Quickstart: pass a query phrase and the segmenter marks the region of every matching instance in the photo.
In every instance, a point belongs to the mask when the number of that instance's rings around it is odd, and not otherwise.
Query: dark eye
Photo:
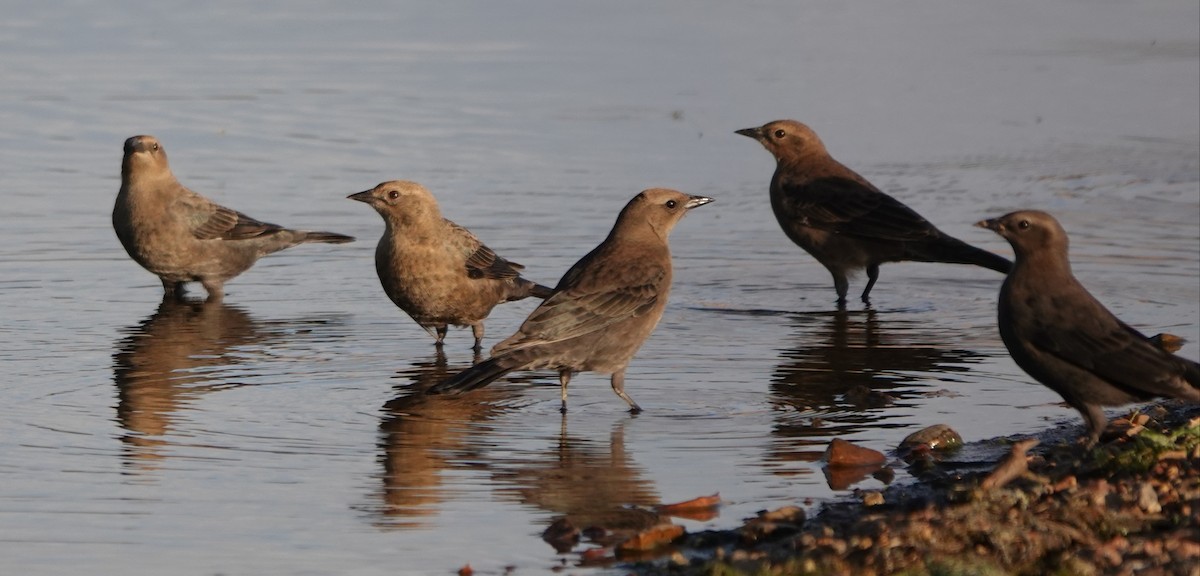
[[[391,191],[388,191],[387,195],[389,199],[393,200],[397,199],[400,195],[398,191],[394,190],[389,190]]]
[[[678,203],[674,200],[668,200],[665,204],[668,209],[675,209]]]
[[[786,137],[786,132],[782,129],[777,129],[774,133],[774,137],[777,139],[782,139],[785,135]]]
[[[1030,222],[1027,220],[1021,220],[1018,224],[1018,228],[1024,230],[1024,229],[1028,229],[1030,226]]]
[[[158,143],[154,143],[152,146],[152,150],[154,151],[158,151],[159,149],[159,145]]]

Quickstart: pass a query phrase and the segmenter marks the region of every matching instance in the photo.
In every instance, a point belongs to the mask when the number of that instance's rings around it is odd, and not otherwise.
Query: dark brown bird
[[[848,287],[848,276],[864,268],[869,280],[860,298],[869,303],[869,293],[878,279],[880,263],[910,261],[972,264],[1007,273],[1012,263],[1001,256],[976,248],[942,232],[910,208],[878,189],[861,176],[832,158],[819,138],[807,125],[791,120],[779,120],[755,128],[741,129],[735,133],[756,139],[777,159],[777,166],[770,185],[771,205],[780,225],[790,239],[815,257],[832,274],[840,306],[844,306]]]
[[[1165,396],[1200,403],[1200,364],[1168,353],[1161,345],[1116,318],[1079,283],[1072,273],[1068,256],[1068,237],[1055,218],[1041,211],[1021,211],[976,223],[1006,238],[1015,251],[1016,263],[1001,288],[998,310],[998,323],[1001,336],[1013,360],[1033,378],[1058,393],[1084,416],[1088,428],[1087,445],[1094,445],[1108,422],[1102,408]]]
[[[112,217],[115,231],[126,252],[144,268],[160,277],[167,297],[183,297],[185,282],[199,281],[207,291],[210,302],[223,299],[223,284],[248,269],[261,257],[302,243],[314,242],[339,244],[354,241],[353,237],[327,232],[312,232],[289,229],[259,221],[241,213],[219,205],[181,185],[171,171],[165,151],[155,137],[142,135],[125,140],[122,167],[122,184],[116,199]]]
[[[567,406],[567,388],[572,374],[583,370],[611,375],[611,387],[636,413],[642,410],[624,391],[624,374],[630,360],[656,326],[666,305],[672,281],[672,266],[667,237],[675,225],[690,209],[712,202],[710,198],[688,195],[669,189],[648,189],[635,196],[623,209],[606,239],[567,271],[555,288],[555,293],[532,312],[515,334],[493,347],[490,358],[431,388],[430,393],[470,390],[481,387],[514,370],[552,369],[559,373],[563,413]]]
[[[347,197],[371,205],[384,219],[386,227],[375,252],[376,270],[385,292],[393,302],[436,338],[436,346],[442,346],[449,325],[470,326],[474,336],[475,348],[479,350],[484,334],[483,321],[497,304],[533,296],[544,300],[553,293],[551,289],[521,277],[522,265],[504,259],[482,243],[469,231],[444,218],[433,195],[418,183],[407,181],[390,181]]]

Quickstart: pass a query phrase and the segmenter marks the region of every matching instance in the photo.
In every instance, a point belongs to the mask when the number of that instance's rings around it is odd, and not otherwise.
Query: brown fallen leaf
[[[722,503],[718,492],[708,496],[703,496],[680,502],[660,505],[655,508],[658,513],[699,521],[711,520],[717,516],[717,509]]]
[[[1187,340],[1181,337],[1167,333],[1161,333],[1153,336],[1149,340],[1155,345],[1166,352],[1174,353],[1181,349]]]
[[[661,524],[642,531],[617,545],[617,552],[636,551],[646,551],[655,549],[669,544],[686,532],[683,526],[671,524]]]

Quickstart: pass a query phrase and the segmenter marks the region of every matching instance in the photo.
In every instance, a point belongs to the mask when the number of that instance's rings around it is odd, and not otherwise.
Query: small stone
[[[862,497],[863,503],[866,506],[870,507],[882,505],[886,502],[882,493],[877,491],[870,491],[864,493]]]
[[[887,460],[885,455],[875,450],[858,446],[848,441],[836,438],[831,441],[824,455],[826,463],[830,466],[882,466]]]
[[[768,512],[761,512],[758,517],[760,520],[778,523],[787,523],[795,525],[803,524],[806,518],[806,513],[802,508],[795,506],[787,506]]]
[[[1137,501],[1138,507],[1149,514],[1157,514],[1161,512],[1162,508],[1158,500],[1158,498],[1153,486],[1148,483],[1143,483],[1139,489]]]
[[[926,449],[936,451],[948,451],[961,447],[963,443],[962,436],[946,424],[937,424],[925,428],[909,435],[900,443],[899,448],[902,452],[922,451]]]

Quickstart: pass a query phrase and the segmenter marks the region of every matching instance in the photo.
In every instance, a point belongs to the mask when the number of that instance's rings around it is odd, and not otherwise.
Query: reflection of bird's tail
[[[911,255],[914,260],[923,261],[968,264],[984,267],[1007,275],[1012,269],[1012,262],[1004,257],[976,247],[949,236],[943,236],[940,242],[927,247],[928,252]]]
[[[430,387],[425,391],[429,394],[454,393],[463,392],[483,387],[508,373],[521,367],[521,363],[510,354],[503,354],[498,356],[494,356],[460,372],[454,376]]]
[[[356,239],[350,236],[329,232],[323,232],[317,231],[315,232],[304,232],[301,242],[308,243],[312,242],[338,244],[351,242]]]

